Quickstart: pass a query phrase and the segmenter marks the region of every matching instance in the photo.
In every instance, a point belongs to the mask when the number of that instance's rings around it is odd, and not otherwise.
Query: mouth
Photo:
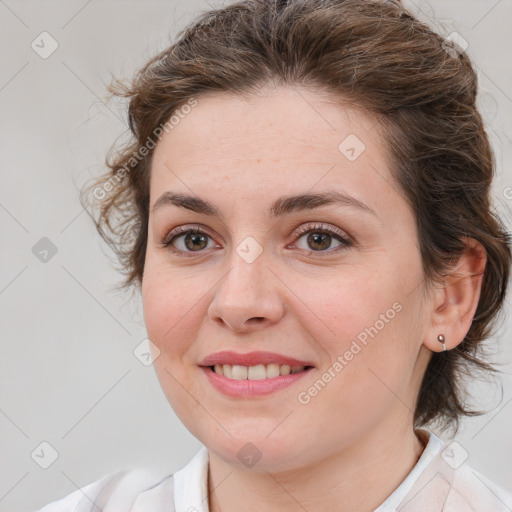
[[[293,385],[304,378],[316,368],[311,361],[297,359],[287,355],[266,351],[260,351],[241,353],[234,351],[225,350],[208,355],[198,364],[210,385],[223,394],[232,398],[244,399],[262,397],[281,390]]]
[[[283,376],[304,372],[313,368],[313,366],[299,366],[283,365],[273,363],[269,364],[259,364],[251,366],[224,364],[217,364],[205,367],[215,374],[219,375],[231,380],[271,380]]]

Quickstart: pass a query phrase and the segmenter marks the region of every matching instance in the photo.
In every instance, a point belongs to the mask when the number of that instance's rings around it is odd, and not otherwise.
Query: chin
[[[228,464],[254,471],[279,471],[292,469],[299,463],[298,458],[302,456],[301,451],[296,448],[301,445],[299,441],[289,437],[285,440],[284,438],[277,436],[272,439],[267,435],[252,435],[249,433],[242,438],[236,437],[232,438],[226,433],[223,444],[219,444],[219,438],[209,438],[202,441],[205,446]]]

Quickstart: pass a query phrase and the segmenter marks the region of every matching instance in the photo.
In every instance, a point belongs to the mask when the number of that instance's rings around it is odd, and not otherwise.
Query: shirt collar
[[[203,445],[201,448],[187,465],[173,475],[174,483],[175,512],[209,512],[207,488],[208,480],[208,467],[209,457],[207,448]]]
[[[443,445],[443,441],[433,433],[426,429],[417,429],[423,434],[428,441],[422,454],[417,462],[411,471],[393,492],[374,512],[395,512],[404,498],[424,471],[440,451]]]
[[[190,462],[183,468],[174,474],[174,496],[176,512],[209,512],[208,505],[208,467],[209,457],[207,448],[203,445]],[[428,440],[425,448],[416,465],[396,489],[374,512],[395,512],[398,506],[424,470],[439,452],[443,444],[442,440],[429,430],[423,429],[418,429]]]

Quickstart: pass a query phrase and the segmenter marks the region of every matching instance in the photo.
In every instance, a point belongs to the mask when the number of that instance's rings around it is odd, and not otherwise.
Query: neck
[[[411,427],[402,430],[380,428],[359,439],[357,444],[336,452],[310,465],[281,472],[256,471],[244,469],[227,464],[211,452],[208,475],[209,512],[239,512],[241,502],[245,511],[290,512],[325,509],[340,512],[372,512],[396,489],[413,468],[424,450],[424,446]]]

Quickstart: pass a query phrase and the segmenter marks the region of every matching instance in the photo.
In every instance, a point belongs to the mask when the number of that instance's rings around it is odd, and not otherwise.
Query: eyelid
[[[348,242],[353,242],[352,238],[344,231],[340,229],[333,225],[324,223],[319,221],[317,222],[312,221],[304,224],[300,224],[294,231],[295,236],[298,237],[308,232],[312,232],[316,230],[323,231],[334,234],[338,236],[344,240]]]
[[[166,246],[173,238],[183,234],[187,234],[191,231],[198,231],[209,236],[213,238],[210,234],[206,228],[199,224],[186,224],[172,229],[161,239],[160,244]]]
[[[293,233],[294,238],[292,243],[294,243],[305,234],[311,232],[323,232],[338,239],[342,245],[337,248],[324,251],[317,251],[309,250],[308,252],[312,254],[316,253],[330,255],[335,254],[354,245],[355,242],[352,237],[345,232],[333,225],[318,221],[309,221],[311,222],[301,223],[298,227],[294,228]],[[194,251],[189,252],[178,250],[172,247],[172,240],[182,235],[185,235],[190,233],[203,234],[209,237],[213,240],[215,238],[210,234],[208,229],[199,224],[186,224],[175,228],[169,231],[163,238],[159,244],[164,248],[169,248],[170,251],[176,254],[190,256],[194,256]],[[197,251],[197,254],[200,255],[206,251]]]

